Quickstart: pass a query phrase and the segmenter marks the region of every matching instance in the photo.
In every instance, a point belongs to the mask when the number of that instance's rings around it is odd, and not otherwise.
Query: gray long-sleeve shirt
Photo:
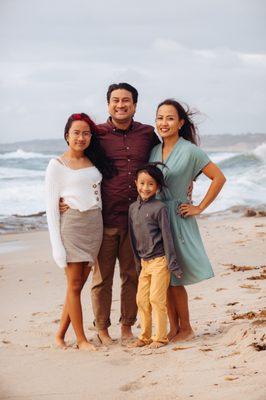
[[[168,267],[170,271],[175,271],[178,273],[183,273],[177,261],[176,254],[172,237],[170,225],[167,208],[162,202],[153,197],[152,197],[145,201],[138,197],[137,201],[132,204],[129,209],[129,229],[132,248],[135,258],[137,271],[139,272],[141,268],[141,259],[147,260],[165,255],[168,262]]]

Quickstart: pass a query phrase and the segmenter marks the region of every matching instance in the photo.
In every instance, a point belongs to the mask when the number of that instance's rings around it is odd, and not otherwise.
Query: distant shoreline
[[[252,150],[266,141],[266,133],[248,133],[244,134],[226,134],[200,135],[200,146],[207,151],[216,151],[243,152]],[[51,152],[51,141],[53,144],[53,151],[56,153],[65,150],[66,146],[63,138],[55,139],[49,138],[51,139],[40,139],[21,141],[10,143],[0,143],[0,153],[14,151],[20,148],[25,151],[44,152]]]

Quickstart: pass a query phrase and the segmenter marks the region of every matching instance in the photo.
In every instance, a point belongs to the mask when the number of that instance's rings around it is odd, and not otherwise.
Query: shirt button
[[[98,186],[95,184],[93,184],[93,188],[96,188]]]
[[[130,162],[130,159],[128,159],[128,162]]]
[[[133,186],[130,185],[127,187],[131,188]]]
[[[97,195],[98,193],[98,191],[96,191],[93,193]]]
[[[129,150],[129,147],[126,147],[127,150]]]
[[[96,200],[99,201],[99,197],[96,197]]]
[[[133,199],[129,198],[129,202],[130,201]]]
[[[129,170],[128,175],[131,175],[131,172]]]

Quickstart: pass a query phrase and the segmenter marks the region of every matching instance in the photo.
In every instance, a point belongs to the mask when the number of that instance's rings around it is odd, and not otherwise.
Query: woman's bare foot
[[[149,345],[150,350],[151,349],[156,349],[164,346],[168,344],[167,343],[159,342],[155,341],[153,342]]]
[[[81,350],[95,351],[97,350],[95,346],[87,341],[82,341],[77,344],[78,349]]]
[[[178,330],[172,331],[170,330],[168,334],[167,335],[168,340],[170,341],[178,334]]]
[[[57,347],[63,349],[63,350],[67,349],[68,346],[67,345],[64,340],[65,339],[60,336],[56,335],[55,338],[55,342]]]
[[[132,332],[132,327],[130,326],[125,325],[121,325],[121,339],[124,340],[130,339],[134,339],[134,336]]]
[[[126,347],[131,348],[143,347],[147,345],[147,343],[139,339],[137,339],[137,340],[127,345],[129,346]]]
[[[104,346],[108,346],[114,344],[115,341],[111,338],[109,334],[108,329],[101,329],[103,330],[99,330],[97,336],[99,340]]]
[[[192,329],[182,330],[181,328],[178,333],[172,338],[171,342],[186,341],[192,340],[195,336],[195,335]]]

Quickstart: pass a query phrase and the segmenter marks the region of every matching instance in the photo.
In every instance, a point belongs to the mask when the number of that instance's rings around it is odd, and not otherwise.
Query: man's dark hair
[[[107,101],[109,105],[111,94],[114,90],[120,89],[124,89],[128,91],[132,94],[133,102],[135,104],[137,103],[138,99],[138,91],[131,85],[127,83],[124,82],[116,84],[111,84],[108,89],[107,94]]]
[[[160,190],[161,190],[165,187],[167,187],[162,170],[159,167],[158,169],[158,165],[162,167],[163,168],[167,167],[164,163],[158,162],[153,162],[149,163],[148,163],[137,169],[136,174],[136,181],[138,178],[139,174],[143,172],[148,174],[149,175],[155,180],[158,185]]]

